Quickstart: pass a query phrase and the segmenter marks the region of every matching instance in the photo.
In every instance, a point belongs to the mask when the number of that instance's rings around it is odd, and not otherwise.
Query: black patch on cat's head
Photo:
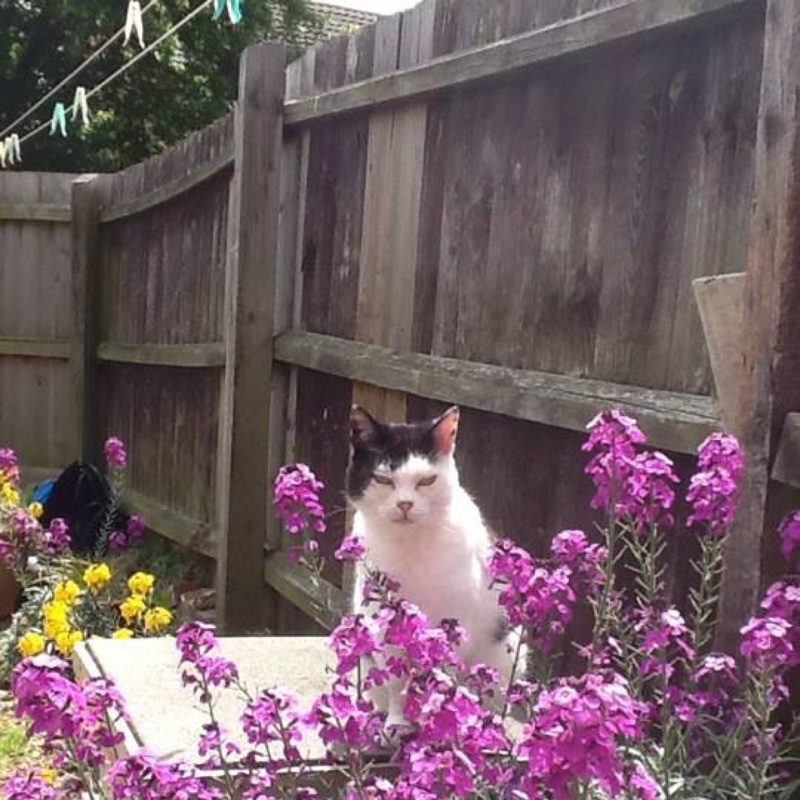
[[[346,482],[347,496],[354,501],[361,497],[372,479],[378,466],[386,463],[392,471],[396,470],[413,454],[434,461],[441,457],[441,436],[437,436],[437,429],[441,420],[451,411],[436,420],[404,424],[383,424],[358,405],[351,412],[351,441],[353,449],[351,462],[347,471]]]

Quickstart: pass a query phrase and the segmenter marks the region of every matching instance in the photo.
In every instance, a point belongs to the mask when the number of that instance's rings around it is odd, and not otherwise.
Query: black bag
[[[46,528],[56,518],[64,519],[69,527],[72,552],[79,554],[95,553],[100,532],[111,504],[111,490],[107,480],[94,465],[78,462],[74,462],[63,471],[55,481],[43,506],[44,511],[41,522]],[[119,530],[127,525],[128,517],[118,509],[113,514],[111,531]]]

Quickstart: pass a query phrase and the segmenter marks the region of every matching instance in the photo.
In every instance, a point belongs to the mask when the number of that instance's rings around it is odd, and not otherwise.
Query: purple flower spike
[[[692,513],[688,520],[689,525],[705,524],[710,535],[716,538],[724,538],[733,521],[739,496],[739,487],[744,463],[740,445],[734,437],[723,433],[714,433],[701,444],[698,450],[698,463],[700,470],[691,478],[687,498],[692,507]]]
[[[344,538],[340,546],[335,553],[336,559],[343,561],[358,561],[366,554],[366,548],[362,541],[358,538],[353,536],[349,536]]]
[[[105,444],[105,456],[109,470],[113,472],[120,472],[126,469],[127,465],[127,452],[124,444],[118,437],[109,437]]]
[[[320,535],[326,532],[325,512],[318,495],[325,486],[304,463],[281,468],[275,480],[273,501],[278,515],[284,523],[288,532],[292,534],[299,534],[306,530],[310,530]]]

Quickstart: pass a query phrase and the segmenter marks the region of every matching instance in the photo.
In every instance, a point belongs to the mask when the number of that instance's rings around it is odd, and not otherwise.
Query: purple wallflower
[[[340,546],[335,553],[336,559],[343,561],[358,561],[366,554],[366,548],[362,540],[354,536],[346,536],[343,540]]]
[[[229,687],[238,680],[238,669],[233,662],[217,654],[218,644],[214,634],[214,626],[199,622],[191,622],[183,626],[177,633],[176,644],[180,653],[181,677],[184,686],[190,686],[201,702],[210,702],[208,688],[214,686]]]
[[[8,800],[60,800],[67,796],[45,779],[38,767],[18,771],[11,775],[2,786],[2,796]]]
[[[630,696],[625,679],[615,674],[609,677],[595,674],[588,674],[579,679],[561,679],[550,689],[540,693],[531,721],[526,724],[515,752],[528,760],[528,771],[523,780],[523,786],[534,797],[540,797],[542,785],[551,790],[554,800],[572,800],[571,785],[576,780],[588,781],[593,780],[616,796],[625,786],[625,773],[618,746],[621,740],[637,740],[641,734],[640,726],[645,708]]]
[[[107,781],[115,800],[219,800],[225,796],[221,790],[208,785],[194,774],[194,770],[189,766],[180,762],[164,762],[143,750],[135,754],[120,759],[112,766],[107,775]]]
[[[43,534],[43,543],[46,550],[52,554],[57,554],[64,551],[69,548],[71,541],[70,532],[66,521],[60,518],[52,519],[48,529]]]
[[[798,657],[791,642],[792,624],[782,617],[752,618],[741,630],[742,640],[740,647],[740,653],[756,665],[762,667],[780,668],[787,664],[794,663]]]
[[[575,575],[583,579],[586,591],[593,593],[604,581],[604,575],[602,565],[608,555],[607,548],[597,544],[590,544],[588,538],[584,532],[579,530],[567,530],[558,534],[551,542],[551,552],[555,561],[559,565],[567,565]]]
[[[284,523],[288,532],[292,534],[301,533],[308,528],[318,534],[326,532],[325,513],[318,494],[323,490],[324,484],[318,480],[308,466],[302,463],[281,468],[275,480],[273,501],[278,515]]]
[[[565,630],[570,620],[576,596],[571,583],[572,569],[564,564],[552,569],[538,562],[526,551],[507,539],[497,543],[491,556],[488,567],[491,580],[500,586],[499,599],[513,626],[522,626],[531,630],[531,634],[538,647],[546,651],[551,649],[555,641]]]
[[[710,535],[719,538],[725,536],[734,518],[739,495],[739,487],[744,463],[740,445],[732,435],[721,433],[713,433],[700,446],[698,450],[698,463],[700,470],[691,478],[687,498],[692,507],[692,512],[688,520],[689,525],[705,524]]]
[[[377,621],[372,617],[360,614],[344,617],[331,636],[331,646],[337,658],[337,671],[339,675],[345,675],[353,671],[358,665],[363,657],[375,655],[383,650],[383,632]]]
[[[342,681],[336,681],[330,691],[322,694],[314,701],[311,710],[304,718],[305,725],[316,732],[328,750],[335,753],[344,748],[362,750],[371,746],[378,741],[383,728],[383,715],[379,713],[371,701],[358,697],[354,687]]]
[[[118,437],[111,437],[106,440],[104,448],[108,469],[113,472],[121,472],[126,469],[128,455],[124,444]]]
[[[800,545],[800,510],[791,513],[784,519],[779,528],[779,534],[782,546],[782,553],[787,560],[790,560]]]
[[[41,655],[21,662],[15,669],[12,676],[12,692],[15,698],[17,715],[29,719],[31,733],[43,735],[46,747],[67,754],[62,745],[67,740],[71,742],[70,754],[89,767],[98,767],[106,761],[108,749],[120,744],[122,736],[111,727],[117,720],[126,718],[122,698],[112,683],[104,679],[94,679],[79,685],[67,676],[68,665],[62,660],[46,655]]]
[[[271,689],[262,692],[258,697],[249,703],[242,716],[242,728],[249,742],[254,745],[270,745],[277,742],[283,746],[283,759],[287,761],[298,761],[300,756],[297,746],[303,739],[302,715],[300,711],[300,700],[296,694],[282,689]]]
[[[19,471],[18,458],[16,452],[9,448],[0,448],[0,478],[4,481],[9,481],[15,484],[19,482]]]
[[[616,409],[599,414],[587,427],[591,434],[582,449],[594,454],[585,471],[592,479],[596,489],[591,506],[631,521],[641,528],[654,524],[672,525],[674,521],[670,512],[675,500],[675,493],[671,484],[677,483],[672,461],[660,452],[637,451],[637,445],[643,444],[646,439],[634,420]]]

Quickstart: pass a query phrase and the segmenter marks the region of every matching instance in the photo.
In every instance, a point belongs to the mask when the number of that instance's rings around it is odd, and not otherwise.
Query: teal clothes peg
[[[66,110],[63,102],[56,102],[53,111],[50,128],[50,135],[54,135],[58,129],[60,131],[62,136],[67,137],[66,126]]]
[[[232,24],[236,24],[240,22],[243,17],[241,5],[241,0],[215,0],[215,8],[213,18],[215,21],[219,20],[223,12],[227,9],[228,16]]]

